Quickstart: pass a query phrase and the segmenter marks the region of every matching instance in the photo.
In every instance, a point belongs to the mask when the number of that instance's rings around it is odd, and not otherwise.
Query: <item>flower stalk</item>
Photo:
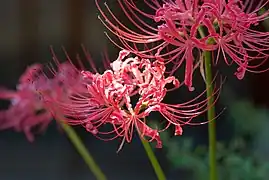
[[[205,67],[206,85],[207,89],[208,105],[208,109],[207,114],[209,123],[208,125],[209,145],[209,168],[210,180],[217,180],[217,169],[216,150],[216,122],[211,120],[215,118],[215,113],[214,98],[213,94],[212,77],[211,62],[212,64],[211,57],[211,52],[207,51],[204,52]]]
[[[147,141],[140,137],[142,143],[147,154],[148,158],[150,161],[155,172],[158,179],[159,180],[166,180],[166,177],[156,157],[148,141]]]
[[[217,169],[216,150],[216,122],[212,121],[215,117],[215,111],[213,90],[212,81],[212,65],[211,52],[209,51],[204,51],[203,53],[205,68],[205,77],[207,93],[208,103],[207,107],[208,107],[207,115],[209,123],[208,123],[209,153],[209,180],[217,180]],[[205,37],[202,27],[198,28],[199,33],[202,38]],[[213,44],[213,38],[208,44]]]
[[[105,180],[107,179],[105,175],[98,166],[89,152],[84,145],[82,141],[76,133],[73,128],[66,124],[62,122],[61,125],[61,126],[76,149],[83,159],[89,168],[93,173],[97,180]]]

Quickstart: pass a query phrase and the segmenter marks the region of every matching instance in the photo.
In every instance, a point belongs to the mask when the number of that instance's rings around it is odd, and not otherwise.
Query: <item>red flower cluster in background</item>
[[[234,62],[239,66],[235,74],[238,79],[242,79],[246,71],[257,72],[263,72],[256,69],[268,59],[269,41],[269,33],[257,31],[252,28],[268,17],[268,11],[262,15],[257,14],[268,2],[268,0],[259,0],[255,6],[253,0],[188,0],[144,0],[144,2],[155,14],[145,12],[137,6],[135,1],[131,0],[118,0],[119,6],[130,21],[136,27],[136,31],[125,26],[113,13],[107,4],[105,3],[106,10],[108,15],[106,15],[99,5],[99,0],[96,0],[96,4],[103,18],[99,17],[104,25],[115,35],[118,37],[121,43],[117,43],[110,38],[114,44],[123,49],[126,49],[140,56],[148,58],[162,57],[166,63],[173,63],[173,68],[168,72],[173,74],[185,61],[185,83],[192,91],[192,77],[194,69],[200,65],[203,66],[203,58],[201,58],[203,51],[216,51],[216,56],[213,62],[218,63],[221,53],[226,64],[230,65]]]
[[[69,97],[73,90],[77,90],[80,85],[80,81],[79,80],[80,74],[77,70],[72,64],[66,62],[58,65],[58,72],[51,68],[51,72],[53,73],[54,78],[50,79],[43,73],[43,68],[41,64],[35,64],[27,68],[25,72],[20,78],[19,83],[16,91],[3,88],[0,89],[0,99],[9,100],[11,101],[9,109],[0,111],[0,129],[6,129],[13,128],[19,132],[24,132],[26,136],[29,141],[34,141],[33,130],[38,128],[38,131],[42,131],[46,129],[46,128],[53,118],[53,112],[50,110],[53,109],[53,104],[49,104],[46,98],[53,99],[59,101],[66,101]]]

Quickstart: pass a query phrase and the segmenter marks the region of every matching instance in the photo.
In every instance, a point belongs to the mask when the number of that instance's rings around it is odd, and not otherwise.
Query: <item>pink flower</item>
[[[202,95],[188,102],[174,105],[163,102],[167,92],[178,88],[180,85],[179,81],[173,76],[165,77],[164,73],[166,69],[164,63],[161,59],[153,63],[148,59],[136,57],[130,57],[130,52],[126,50],[122,50],[119,54],[118,59],[111,63],[111,69],[106,71],[102,74],[96,73],[92,73],[88,71],[82,71],[84,82],[87,89],[70,94],[69,101],[52,101],[57,107],[59,113],[64,115],[65,119],[69,124],[74,125],[81,124],[90,132],[97,137],[104,140],[111,140],[117,138],[122,138],[122,142],[131,142],[133,136],[134,128],[142,138],[148,137],[150,141],[155,140],[157,143],[156,147],[161,147],[162,145],[159,133],[167,128],[171,125],[175,125],[175,135],[182,135],[182,126],[187,125],[198,125],[204,123],[192,123],[191,120],[207,110],[207,99],[200,101]],[[146,118],[154,111],[158,112],[163,116],[167,126],[162,130],[150,127]],[[112,129],[109,131],[103,131],[101,130],[109,124]],[[167,87],[170,83],[173,87],[171,88]]]
[[[43,67],[39,64],[35,64],[27,68],[24,74],[20,77],[16,92],[15,90],[0,89],[0,99],[10,100],[11,103],[8,109],[0,111],[0,130],[13,128],[19,132],[24,132],[28,140],[32,142],[34,139],[33,133],[34,129],[38,128],[38,131],[44,131],[53,118],[51,110],[53,106],[46,98],[61,101],[67,101],[70,93],[74,90],[77,92],[79,89],[79,78],[80,74],[78,70],[74,66],[69,63],[62,63],[58,65],[58,70],[52,69],[51,68],[51,72],[55,75],[53,79],[50,79],[45,76],[43,72]]]
[[[120,43],[116,42],[109,36],[113,43],[122,49],[126,49],[144,58],[163,58],[165,63],[172,63],[173,68],[166,72],[173,73],[185,62],[185,76],[184,83],[193,91],[192,82],[192,76],[195,68],[203,65],[202,51],[216,51],[217,57],[213,60],[217,64],[221,53],[225,62],[229,65],[234,62],[239,66],[238,70],[235,74],[238,79],[242,79],[246,71],[257,72],[263,72],[257,69],[268,57],[269,44],[268,41],[269,33],[255,30],[253,28],[266,18],[269,12],[268,11],[262,15],[258,15],[258,11],[268,3],[268,0],[260,0],[254,9],[254,1],[249,0],[245,1],[239,0],[190,0],[188,1],[180,0],[156,1],[144,0],[144,3],[151,9],[153,13],[144,12],[133,0],[118,0],[119,6],[130,21],[134,25],[136,30],[133,30],[122,23],[105,3],[107,14],[104,13],[99,4],[99,0],[96,0],[96,4],[103,18],[99,17],[103,24],[115,35],[119,38]],[[204,29],[204,33],[202,33],[201,29]]]
[[[32,132],[33,127],[39,127],[40,130],[44,130],[50,122],[52,118],[51,113],[45,110],[42,102],[36,90],[35,83],[33,83],[36,79],[42,68],[41,64],[35,64],[27,68],[26,72],[20,77],[19,83],[17,87],[17,91],[2,89],[0,91],[0,98],[3,99],[10,100],[11,102],[9,109],[0,111],[0,129],[6,129],[13,128],[19,132],[24,132],[26,136],[29,141],[33,141],[34,139]]]

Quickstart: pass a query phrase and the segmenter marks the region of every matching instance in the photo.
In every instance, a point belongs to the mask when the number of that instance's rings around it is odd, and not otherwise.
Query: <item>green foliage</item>
[[[229,102],[229,114],[227,120],[233,125],[226,132],[233,133],[233,137],[227,142],[219,142],[217,147],[218,167],[219,180],[265,180],[269,179],[269,155],[265,152],[269,152],[269,146],[267,142],[268,132],[269,122],[267,122],[269,118],[269,113],[264,109],[257,109],[248,101],[236,101],[232,102]],[[170,161],[175,169],[191,171],[192,177],[189,177],[190,180],[208,180],[208,150],[206,146],[199,146],[195,147],[191,138],[181,137],[170,138],[168,133],[162,133],[162,138],[164,142],[164,146],[167,151],[167,157]]]

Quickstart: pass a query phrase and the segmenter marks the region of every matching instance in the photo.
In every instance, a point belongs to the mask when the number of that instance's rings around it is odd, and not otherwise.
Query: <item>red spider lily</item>
[[[40,93],[46,94],[46,97],[50,96],[50,99],[56,99],[59,101],[64,101],[68,100],[69,94],[74,90],[78,91],[79,87],[77,83],[79,83],[79,77],[80,73],[69,63],[61,63],[57,72],[51,68],[51,72],[55,75],[53,79],[48,79],[43,73],[43,67],[39,64],[35,64],[29,67],[25,72],[20,78],[17,87],[17,91],[4,89],[0,89],[0,99],[4,99],[12,101],[8,109],[0,111],[0,130],[12,128],[19,132],[24,132],[29,142],[34,140],[33,132],[36,127],[40,131],[44,131],[53,118],[52,114],[50,110],[53,105],[48,103],[44,97]]]
[[[50,122],[52,118],[51,114],[47,111],[43,111],[44,107],[36,90],[35,83],[33,83],[36,79],[42,68],[41,64],[36,64],[29,67],[24,74],[20,77],[19,83],[17,87],[17,91],[2,89],[0,91],[0,98],[10,100],[11,104],[8,110],[4,110],[0,111],[1,116],[0,117],[0,129],[6,129],[13,128],[19,132],[24,132],[26,136],[29,141],[33,141],[34,139],[32,132],[32,128],[38,126],[41,130],[45,129]],[[40,84],[47,83],[42,81],[40,78]]]
[[[86,71],[82,71],[82,73],[87,90],[71,94],[68,101],[56,101],[52,98],[51,102],[54,103],[60,113],[64,115],[65,119],[69,124],[74,125],[82,124],[86,129],[97,137],[104,140],[111,140],[119,137],[123,138],[123,141],[131,142],[134,129],[136,129],[142,138],[147,137],[151,139],[148,141],[156,140],[157,144],[156,147],[161,147],[162,145],[159,133],[163,130],[155,129],[149,127],[146,118],[151,112],[156,111],[162,114],[168,122],[164,130],[173,124],[175,127],[175,135],[182,135],[182,125],[198,125],[204,123],[195,123],[190,121],[207,110],[207,99],[197,102],[202,96],[202,95],[188,102],[174,105],[164,103],[163,100],[167,92],[179,87],[179,82],[174,76],[164,77],[165,66],[161,59],[153,63],[148,59],[143,59],[136,57],[129,57],[130,51],[122,50],[119,54],[118,59],[111,63],[111,70],[106,70],[103,74],[93,73]],[[111,125],[112,131],[102,131],[102,126]],[[167,88],[167,85],[172,83],[174,88]],[[137,102],[134,100],[138,98]]]
[[[217,51],[217,56],[213,62],[218,63],[220,54],[222,54],[225,62],[230,65],[234,62],[239,66],[238,70],[235,74],[238,79],[242,79],[246,71],[257,72],[263,72],[256,69],[268,59],[269,42],[269,32],[262,32],[252,29],[260,22],[266,19],[269,13],[268,11],[262,15],[258,15],[258,11],[262,9],[269,1],[265,0],[258,1],[256,7],[254,7],[255,0],[248,0],[244,1],[240,0],[175,0],[144,0],[144,2],[154,13],[151,14],[143,11],[133,0],[118,0],[119,6],[130,21],[136,27],[136,31],[126,26],[113,13],[105,2],[105,6],[108,13],[104,13],[99,4],[99,0],[95,0],[98,8],[103,18],[99,17],[102,22],[112,33],[118,37],[122,45],[114,41],[108,36],[114,44],[123,49],[126,49],[144,58],[150,58],[159,57],[164,59],[165,63],[173,62],[173,69],[168,73],[174,73],[185,61],[185,83],[192,91],[192,75],[195,68],[199,65],[203,65],[201,56],[203,51]]]

